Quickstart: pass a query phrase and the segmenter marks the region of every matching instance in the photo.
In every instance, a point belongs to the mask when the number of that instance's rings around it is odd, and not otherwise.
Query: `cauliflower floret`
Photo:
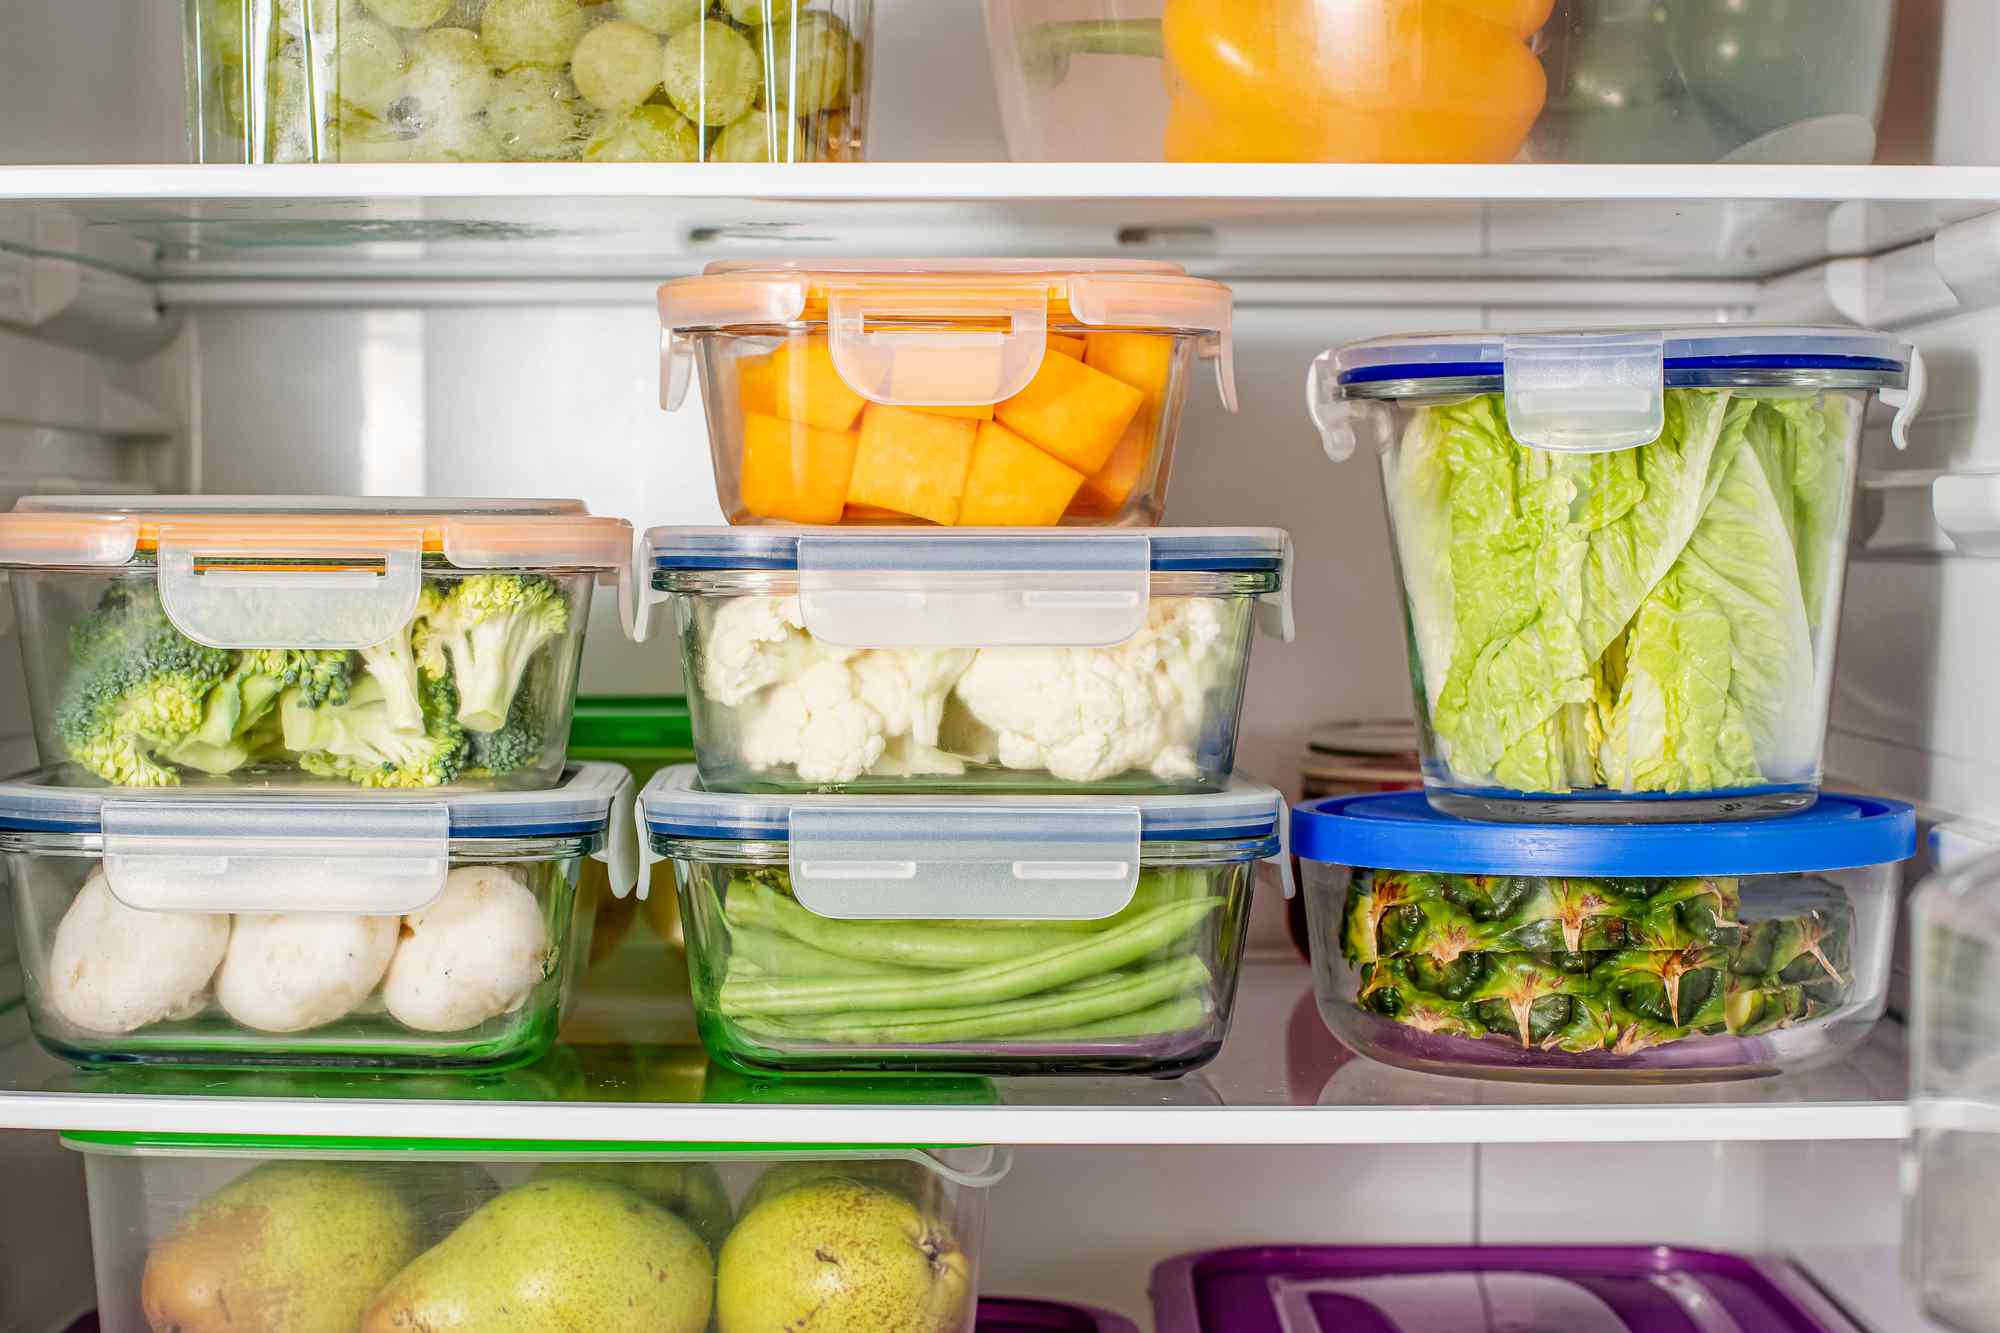
[[[712,622],[704,645],[700,687],[711,702],[735,708],[762,691],[798,678],[814,663],[825,660],[844,661],[854,653],[820,644],[805,632],[797,597],[742,596],[726,600]]]
[[[226,954],[215,978],[216,999],[232,1019],[254,1030],[283,1033],[314,1029],[349,1015],[379,984],[397,947],[400,922],[397,917],[302,912],[283,914],[241,914],[235,918]]]
[[[936,746],[946,699],[975,658],[976,649],[908,649],[867,651],[853,660],[851,667],[861,699],[882,716],[886,735],[892,738],[910,737],[921,746]]]
[[[1150,604],[1147,627],[1128,641],[1108,648],[998,648],[981,650],[953,690],[963,717],[951,738],[968,746],[990,745],[990,753],[1005,767],[1022,770],[1045,769],[1059,779],[1078,782],[1100,781],[1134,769],[1146,769],[1165,781],[1188,780],[1198,772],[1192,748],[1200,733],[1225,634],[1222,610],[1212,599],[1160,600]]]
[[[93,869],[57,927],[49,956],[46,998],[53,1012],[80,1030],[98,1033],[126,1033],[163,1021],[190,1017],[204,1006],[207,985],[223,958],[230,936],[230,916],[223,914],[142,911],[125,906],[111,894],[102,867]]]
[[[822,661],[808,668],[800,677],[771,689],[766,697],[741,711],[740,743],[744,760],[759,772],[780,765],[793,765],[802,782],[842,783],[854,780],[884,756],[887,738],[882,715],[859,698],[853,673],[844,662]]]

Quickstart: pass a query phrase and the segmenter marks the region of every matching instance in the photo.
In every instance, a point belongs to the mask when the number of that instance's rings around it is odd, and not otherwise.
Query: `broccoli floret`
[[[544,737],[543,692],[536,678],[540,669],[534,669],[514,697],[505,726],[493,732],[468,731],[467,776],[488,778],[501,776],[537,762],[541,757]]]
[[[497,732],[506,727],[513,700],[537,652],[568,630],[571,610],[559,585],[541,575],[488,574],[460,579],[427,618],[414,648],[420,662],[433,670],[447,659],[460,697],[456,717],[471,732]]]
[[[137,786],[176,786],[181,778],[171,764],[173,749],[192,740],[208,718],[208,697],[235,665],[237,653],[198,645],[175,630],[150,586],[118,583],[108,590],[95,610],[71,631],[74,659],[56,715],[56,730],[72,760],[109,783]]]
[[[425,787],[454,782],[465,763],[466,737],[448,710],[448,698],[433,687],[420,689],[420,697],[425,700],[423,729],[414,734],[399,731],[394,724],[392,704],[378,679],[370,674],[356,682],[345,704],[311,707],[297,689],[286,691],[280,703],[284,748],[297,753],[300,768],[317,775],[342,778],[366,787]]]
[[[443,598],[435,581],[426,581],[421,591],[415,616],[399,632],[383,642],[361,650],[360,656],[364,670],[380,683],[388,700],[392,722],[397,731],[420,735],[424,729],[424,712],[420,696],[419,665],[413,640],[419,629],[442,603]]]

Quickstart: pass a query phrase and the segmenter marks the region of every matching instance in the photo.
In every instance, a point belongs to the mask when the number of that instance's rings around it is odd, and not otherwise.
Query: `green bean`
[[[725,1014],[801,1014],[896,1010],[930,1002],[941,992],[968,1005],[1019,998],[1082,980],[1135,961],[1185,936],[1220,905],[1219,900],[1209,899],[1157,909],[1123,925],[1095,934],[1070,938],[1060,945],[1025,957],[916,980],[882,979],[724,983],[720,997]]]
[[[1185,1031],[1200,1026],[1208,1016],[1209,1006],[1199,991],[1189,993],[1147,1008],[1111,1018],[1070,1028],[1049,1030],[1036,1035],[1039,1040],[1049,1042],[1074,1042],[1156,1035]]]
[[[825,952],[785,935],[739,924],[729,931],[730,975],[737,975],[740,966],[747,966],[780,977],[891,977],[914,978],[924,974],[889,964],[849,958]]]
[[[1024,957],[1073,940],[1068,932],[1011,931],[986,933],[940,928],[928,922],[835,920],[819,916],[792,899],[747,879],[739,879],[730,885],[725,912],[731,926],[749,926],[780,931],[819,950],[850,958],[932,969],[956,969]]]

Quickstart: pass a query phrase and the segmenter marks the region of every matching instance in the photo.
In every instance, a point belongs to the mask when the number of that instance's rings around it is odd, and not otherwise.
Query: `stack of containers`
[[[700,375],[726,529],[654,529],[642,543],[641,638],[657,602],[671,603],[687,681],[697,764],[660,774],[641,797],[649,854],[674,860],[701,1033],[717,1061],[743,1071],[1177,1072],[1212,1058],[1228,1026],[1255,862],[1279,852],[1281,797],[1232,773],[1250,643],[1260,622],[1285,631],[1289,541],[1276,530],[1157,529],[1186,390],[1199,362],[1214,362],[1225,403],[1233,406],[1229,290],[1163,264],[972,261],[714,267],[661,288],[664,405],[675,408]]]
[[[592,589],[629,569],[631,527],[567,501],[495,501],[67,497],[25,500],[0,519],[0,556],[15,597],[41,769],[0,784],[0,824],[30,1017],[43,1045],[78,1064],[162,1063],[201,1067],[501,1068],[533,1061],[552,1043],[576,958],[587,953],[590,916],[577,910],[581,865],[602,858],[613,886],[629,886],[636,871],[629,776],[607,764],[565,766],[564,751]]]
[[[1361,343],[1326,353],[1313,368],[1308,400],[1335,462],[1366,443],[1379,451],[1405,611],[1425,794],[1323,798],[1296,812],[1319,1004],[1330,1027],[1360,1053],[1432,1072],[1599,1081],[1742,1076],[1818,1064],[1853,1048],[1885,1007],[1898,865],[1914,852],[1914,813],[1902,803],[1819,794],[1822,758],[1858,449],[1871,398],[1898,407],[1897,442],[1921,398],[1921,363],[1896,340],[1846,328],[1717,328],[1452,334]]]

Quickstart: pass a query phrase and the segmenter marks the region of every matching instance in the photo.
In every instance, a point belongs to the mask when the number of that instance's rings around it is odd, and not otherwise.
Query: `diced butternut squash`
[[[907,516],[893,511],[872,506],[849,504],[844,509],[840,521],[844,524],[866,523],[895,524],[907,523]]]
[[[841,520],[860,439],[855,432],[826,430],[760,413],[746,415],[741,485],[742,506],[750,515],[808,524],[831,524]]]
[[[1084,476],[994,421],[979,425],[958,523],[965,526],[1047,526],[1056,524],[1084,481]]]
[[[924,412],[929,414],[976,421],[991,421],[995,416],[995,404],[974,406],[910,405],[912,410]]]
[[[740,359],[737,363],[740,402],[744,418],[757,414],[777,416],[776,373],[773,354],[766,355]]]
[[[1049,351],[1034,379],[1018,394],[997,406],[996,419],[1003,425],[1087,476],[1102,469],[1123,434],[1144,404],[1143,392],[1056,351]]]
[[[1074,359],[1086,359],[1086,340],[1082,337],[1053,333],[1049,333],[1046,338],[1049,349],[1059,352]]]
[[[979,423],[870,402],[862,416],[857,453],[847,496],[853,504],[874,506],[948,526],[957,523]]]
[[[1142,391],[1148,407],[1156,413],[1164,401],[1172,369],[1174,345],[1171,337],[1155,334],[1116,332],[1092,333],[1086,336],[1085,364]]]
[[[1121,510],[1144,472],[1156,442],[1154,427],[1144,413],[1135,419],[1102,469],[1085,480],[1073,507],[1073,512],[1111,517]]]
[[[834,365],[828,339],[820,336],[790,339],[772,356],[776,414],[786,419],[834,431],[851,430],[866,401],[843,380]]]

